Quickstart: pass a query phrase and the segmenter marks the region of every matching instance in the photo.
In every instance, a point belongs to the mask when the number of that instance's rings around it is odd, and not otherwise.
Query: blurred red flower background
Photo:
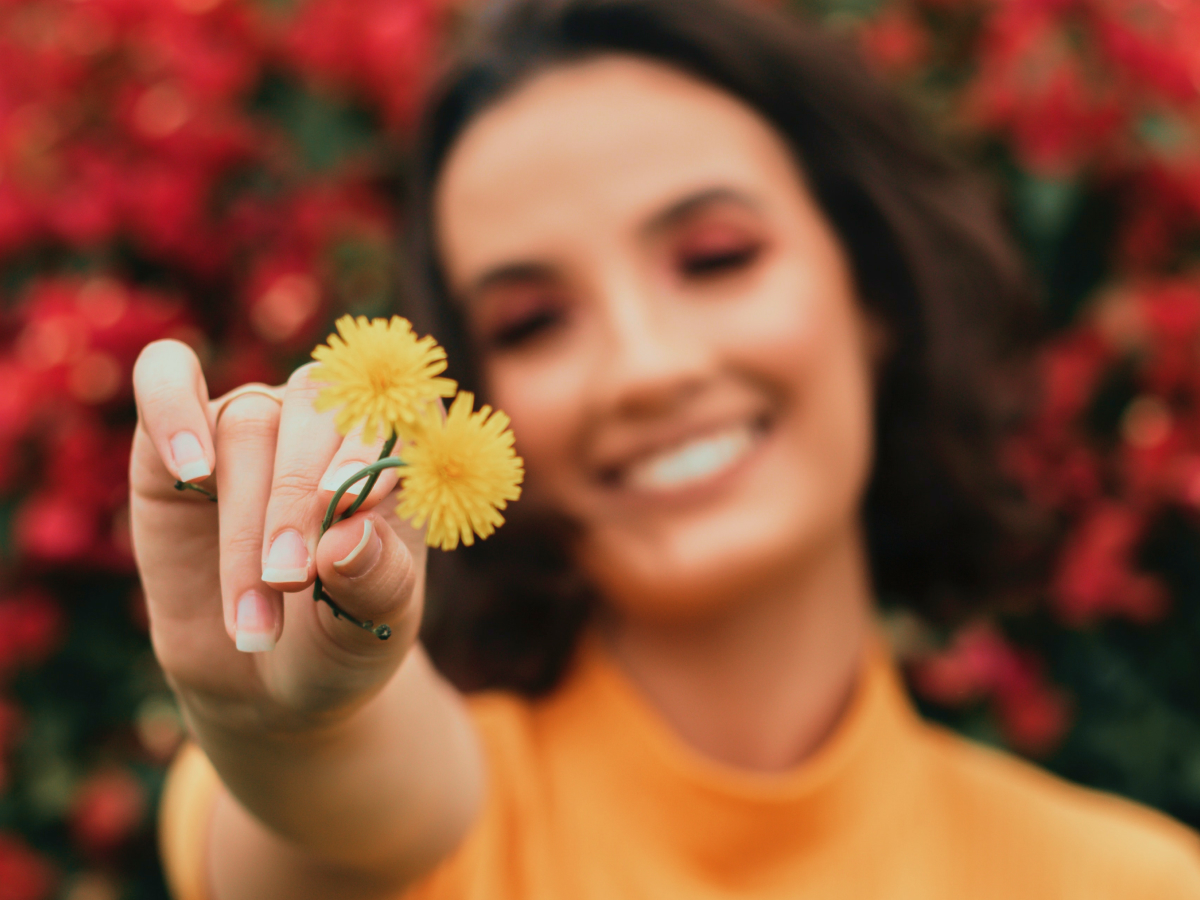
[[[129,375],[138,350],[150,340],[174,336],[197,348],[217,393],[248,379],[278,381],[342,312],[384,314],[396,300],[404,142],[424,88],[463,11],[441,0],[0,0],[0,535],[0,900],[109,900],[164,896],[154,851],[152,813],[162,774],[183,730],[150,651],[128,538],[125,469],[134,420]],[[796,10],[840,30],[994,186],[1042,283],[1054,336],[1039,352],[1040,394],[1032,420],[1005,451],[1010,471],[1061,530],[1052,576],[1038,596],[1016,598],[996,614],[945,634],[897,610],[888,618],[925,711],[974,736],[1036,756],[1068,777],[1135,796],[1200,826],[1200,298],[1200,3],[1172,0],[796,0]]]

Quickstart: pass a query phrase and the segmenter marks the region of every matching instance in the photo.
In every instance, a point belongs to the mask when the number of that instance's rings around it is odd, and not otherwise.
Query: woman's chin
[[[583,550],[582,564],[600,591],[603,601],[622,615],[676,622],[726,616],[765,594],[785,589],[789,581],[801,577],[809,549],[822,543],[810,528],[807,535],[764,528],[760,521],[757,528],[717,529],[715,534],[693,533],[646,541],[644,534],[636,539],[595,541]]]

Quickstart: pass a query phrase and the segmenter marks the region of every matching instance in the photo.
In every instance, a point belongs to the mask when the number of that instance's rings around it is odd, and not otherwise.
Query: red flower
[[[61,607],[50,595],[35,589],[10,597],[0,598],[0,673],[18,666],[39,664],[56,649],[61,640],[64,623]]]
[[[391,127],[405,126],[411,119],[426,78],[431,69],[442,13],[438,0],[363,0],[351,5],[338,0],[311,0],[303,5],[285,40],[285,53],[299,71],[365,94],[381,105],[385,120]]]
[[[922,695],[935,702],[952,706],[959,706],[987,696],[993,692],[1004,676],[1004,671],[1012,665],[1012,652],[999,632],[991,624],[979,623],[960,630],[945,651],[921,660],[913,669],[914,685]]]
[[[859,41],[866,57],[886,71],[899,74],[906,74],[922,64],[929,55],[929,35],[912,16],[898,10],[889,10],[864,24],[859,32]]]
[[[126,472],[131,436],[127,431],[106,429],[96,420],[68,407],[58,410],[59,418],[44,436],[42,475],[45,487],[25,496],[13,523],[16,547],[27,561],[42,564],[91,566],[103,571],[129,571],[133,564],[127,536],[116,531],[118,523],[125,529]]]
[[[1018,436],[1008,442],[1003,451],[1004,467],[1024,489],[1028,497],[1043,508],[1052,510],[1073,509],[1092,500],[1100,493],[1102,482],[1102,458],[1066,431],[1048,430],[1044,432],[1035,430]]]
[[[1134,571],[1134,556],[1145,529],[1144,518],[1130,509],[1113,503],[1099,503],[1077,525],[1067,540],[1058,561],[1052,587],[1056,608],[1066,624],[1078,626],[1105,615],[1123,615],[1139,621],[1152,621],[1165,613],[1167,596],[1164,588],[1155,578]]]
[[[1192,232],[1200,222],[1200,164],[1196,160],[1200,145],[1200,135],[1196,135],[1192,152],[1179,154],[1178,158],[1168,159],[1150,158],[1132,174],[1119,246],[1121,260],[1132,270],[1149,270],[1170,265],[1185,246]]]
[[[0,794],[7,785],[8,771],[6,758],[9,749],[15,745],[19,737],[23,718],[18,708],[0,695]]]
[[[1054,425],[1064,425],[1075,420],[1091,400],[1098,382],[1113,359],[1113,352],[1096,333],[1086,329],[1076,331],[1046,348],[1041,357],[1041,388],[1043,395],[1039,413],[1040,418]]]
[[[252,283],[252,300],[250,308],[250,321],[256,332],[264,339],[272,343],[290,343],[305,336],[311,329],[321,305],[321,287],[313,275],[302,270],[284,271],[263,274]]]
[[[94,511],[88,503],[66,492],[49,491],[29,498],[22,506],[15,522],[16,544],[23,556],[31,560],[51,564],[75,561],[87,555],[99,538],[99,528]]]
[[[51,867],[45,859],[36,853],[16,835],[0,832],[0,900],[46,900],[54,889],[56,880]]]
[[[959,706],[982,700],[988,700],[1010,745],[1031,755],[1044,755],[1052,751],[1062,739],[1070,725],[1069,704],[1061,691],[1045,682],[1040,665],[1032,655],[1018,651],[990,623],[978,623],[960,630],[946,650],[918,662],[912,670],[914,686],[926,698],[943,705]]]
[[[1180,103],[1195,102],[1198,94],[1195,74],[1200,58],[1195,39],[1200,32],[1200,14],[1188,3],[1178,3],[1174,11],[1168,12],[1167,4],[1135,0],[1124,4],[1131,13],[1123,17],[1096,9],[1091,19],[1099,42],[1111,60],[1141,82],[1168,100]]]
[[[1040,679],[1033,679],[1019,690],[1003,692],[998,695],[995,709],[1006,739],[1010,746],[1032,756],[1047,756],[1060,744],[1070,726],[1070,705],[1062,692],[1042,683]]]
[[[143,345],[159,338],[187,335],[192,326],[181,303],[145,290],[134,290],[112,279],[96,278],[86,281],[71,279],[45,279],[30,286],[20,310],[22,326],[16,337],[16,354],[44,393],[58,393],[60,403],[69,398],[90,405],[129,399],[131,367]]]
[[[144,820],[148,804],[145,790],[142,783],[126,769],[110,769],[93,774],[80,788],[74,800],[69,818],[72,836],[83,851],[93,856],[102,856],[110,853],[122,844],[134,833]]]
[[[1056,176],[1070,174],[1115,147],[1129,118],[1130,105],[1117,86],[1087,55],[1088,23],[1076,14],[1082,4],[1052,0],[1015,0],[999,5],[988,21],[979,49],[979,72],[965,93],[966,118],[977,127],[1001,133],[1023,166],[1038,174]]]
[[[39,411],[48,394],[47,386],[38,372],[13,360],[0,357],[0,383],[5,387],[0,393],[0,485],[7,485],[12,477],[16,451],[20,442],[30,431],[39,417]]]

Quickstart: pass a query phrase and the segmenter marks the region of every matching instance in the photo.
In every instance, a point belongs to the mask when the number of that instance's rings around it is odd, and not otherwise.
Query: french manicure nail
[[[170,445],[177,471],[178,477],[183,483],[207,477],[211,474],[211,469],[204,455],[203,447],[195,434],[189,431],[181,431],[173,436],[170,440]]]
[[[373,529],[373,524],[371,518],[365,518],[362,537],[356,546],[343,558],[333,563],[335,569],[341,574],[350,577],[357,577],[367,572],[375,563],[379,557],[381,550],[381,543],[380,539]]]
[[[275,609],[268,599],[257,591],[249,590],[238,601],[236,611],[236,622],[235,643],[237,650],[249,653],[271,651],[275,646]]]
[[[307,546],[299,533],[293,530],[286,530],[277,535],[273,540],[263,566],[262,580],[271,583],[283,583],[306,582],[309,576],[309,554]]]
[[[342,465],[336,470],[325,477],[320,484],[320,488],[327,491],[336,492],[345,481],[366,467],[367,463],[357,462],[351,462]],[[364,477],[349,487],[345,493],[356,496],[360,493],[368,478]]]

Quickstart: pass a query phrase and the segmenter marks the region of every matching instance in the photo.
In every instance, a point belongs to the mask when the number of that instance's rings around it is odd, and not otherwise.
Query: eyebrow
[[[544,263],[528,261],[519,261],[506,264],[487,270],[473,282],[463,294],[464,299],[475,298],[490,288],[510,284],[553,280],[554,272],[552,267]]]
[[[644,233],[654,235],[667,230],[706,206],[719,203],[732,203],[756,210],[760,205],[747,194],[729,187],[715,187],[702,190],[684,197],[655,215],[639,229]],[[556,274],[554,268],[549,264],[533,261],[514,261],[487,270],[472,282],[461,295],[462,299],[469,300],[496,286],[553,280]]]
[[[752,209],[759,209],[759,204],[747,194],[733,188],[725,187],[714,187],[691,194],[677,201],[663,211],[655,215],[642,229],[647,234],[659,233],[670,228],[706,206],[721,203],[731,203]]]

